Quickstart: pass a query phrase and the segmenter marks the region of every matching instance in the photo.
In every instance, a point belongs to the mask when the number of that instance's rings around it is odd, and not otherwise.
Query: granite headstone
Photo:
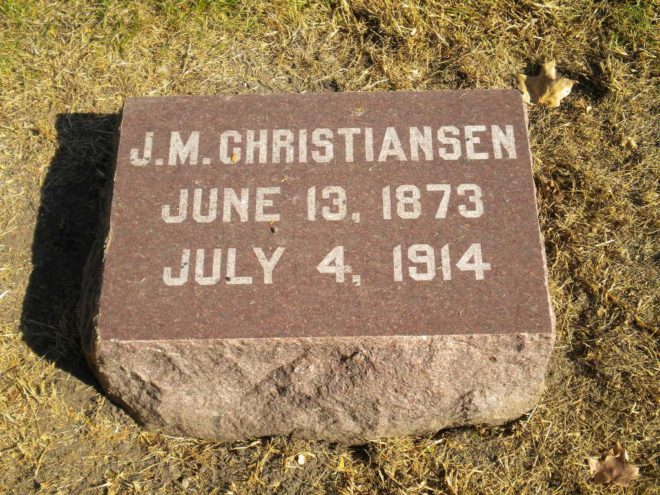
[[[109,395],[127,407],[141,422],[170,434],[229,440],[279,434],[354,443],[381,436],[428,433],[445,427],[475,423],[501,423],[520,416],[537,402],[554,338],[554,320],[548,289],[543,244],[538,222],[524,105],[517,90],[128,98],[124,106],[103,237],[88,264],[81,315],[83,342],[88,359]]]

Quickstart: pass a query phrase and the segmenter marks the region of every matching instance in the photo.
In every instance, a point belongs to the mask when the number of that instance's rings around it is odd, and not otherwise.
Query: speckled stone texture
[[[104,388],[112,398],[121,403],[141,422],[150,427],[172,435],[198,437],[217,440],[234,440],[273,435],[287,435],[352,444],[358,444],[377,437],[429,433],[448,427],[478,423],[499,424],[517,418],[535,405],[542,390],[545,366],[552,349],[554,334],[519,334],[504,335],[410,336],[399,337],[248,339],[131,342],[88,341],[88,355]]]
[[[144,426],[172,435],[227,441],[274,435],[282,435],[350,444],[359,444],[378,437],[432,433],[447,427],[475,424],[501,424],[516,418],[533,408],[542,393],[545,369],[554,345],[554,320],[552,333],[529,333],[460,335],[359,337],[214,339],[147,341],[115,341],[101,338],[96,315],[101,279],[99,272],[103,244],[100,239],[87,263],[79,314],[83,347],[89,363],[108,395],[123,406]]]
[[[169,434],[230,441],[278,434],[356,445],[377,437],[432,433],[445,427],[510,421],[534,407],[541,394],[545,369],[553,347],[554,327],[541,234],[539,230],[523,101],[516,90],[315,94],[299,95],[130,98],[124,105],[114,173],[109,188],[99,238],[86,268],[79,319],[84,353],[105,391],[146,426]],[[274,153],[254,164],[240,148],[229,158],[224,155],[221,135],[232,131],[236,146],[259,129],[294,129],[301,142],[325,128],[363,131],[362,148],[337,145],[332,163],[311,163],[304,145],[284,163]],[[222,221],[179,198],[232,189],[252,192],[278,185],[267,211],[278,213],[277,220],[247,215],[245,220],[222,213]],[[459,156],[412,154],[413,128],[428,126],[434,150],[449,145],[441,130],[448,126],[464,138],[465,153]],[[341,184],[350,215],[332,222],[317,216],[315,199],[322,187]],[[387,202],[399,197],[398,184],[421,190],[418,217],[387,213]],[[378,163],[367,142],[391,136],[397,126],[410,155],[386,152]],[[346,253],[346,279],[319,268],[333,246]],[[427,258],[430,278],[413,271],[410,249],[435,250],[435,262]],[[255,253],[274,253],[277,248],[284,252],[269,282]],[[224,253],[210,275],[204,252]],[[467,246],[478,247],[472,265],[466,264]],[[446,212],[437,213],[441,189],[447,197]],[[394,254],[401,248],[411,261],[397,261]]]

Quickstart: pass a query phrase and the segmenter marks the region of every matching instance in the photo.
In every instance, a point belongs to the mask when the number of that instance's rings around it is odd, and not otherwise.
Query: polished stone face
[[[97,326],[103,339],[132,340],[217,339],[225,338],[550,333],[552,322],[523,104],[519,92],[506,90],[464,92],[362,93],[254,96],[131,98],[124,105]]]

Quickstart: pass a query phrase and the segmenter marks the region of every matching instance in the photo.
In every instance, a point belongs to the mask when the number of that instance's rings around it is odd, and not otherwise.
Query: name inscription
[[[243,164],[256,164],[327,163],[335,161],[350,163],[357,161],[368,163],[392,160],[413,162],[439,160],[454,161],[464,158],[468,160],[517,159],[515,138],[513,125],[480,125],[461,126],[449,125],[436,128],[429,126],[419,126],[402,129],[387,127],[383,129],[348,127],[342,128],[237,130],[225,130],[214,136],[206,135],[199,131],[193,131],[188,134],[172,130],[168,136],[158,136],[153,132],[146,132],[143,148],[131,148],[130,161],[134,166],[161,165],[208,165],[219,163],[226,165]],[[151,156],[156,139],[165,140],[170,145],[167,158]],[[209,141],[218,152],[200,159],[200,142]]]

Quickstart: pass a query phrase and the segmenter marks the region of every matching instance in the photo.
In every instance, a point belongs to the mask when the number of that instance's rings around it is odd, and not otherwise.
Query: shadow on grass
[[[25,342],[37,353],[89,385],[98,386],[85,361],[80,345],[76,317],[77,304],[80,298],[83,269],[101,224],[100,214],[103,188],[110,175],[114,148],[114,137],[119,121],[119,115],[73,113],[58,115],[56,123],[58,146],[43,183],[32,249],[33,268],[23,305],[20,325]]]

